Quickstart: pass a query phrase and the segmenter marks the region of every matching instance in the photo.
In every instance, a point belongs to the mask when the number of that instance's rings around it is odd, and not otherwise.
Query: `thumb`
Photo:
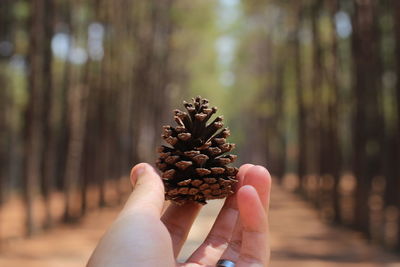
[[[133,211],[138,212],[138,211],[158,216],[160,216],[163,208],[164,200],[164,187],[160,177],[155,171],[152,166],[146,163],[140,163],[133,167],[131,173],[130,179],[133,186],[133,190],[120,215],[122,216]]]

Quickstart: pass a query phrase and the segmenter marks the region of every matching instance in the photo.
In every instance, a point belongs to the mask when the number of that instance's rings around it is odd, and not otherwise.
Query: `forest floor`
[[[369,244],[354,232],[340,228],[334,228],[321,222],[315,210],[298,197],[282,189],[278,185],[274,185],[271,200],[270,219],[272,251],[271,262],[271,267],[304,266],[311,267],[316,266],[320,267],[339,266],[343,267],[357,266],[364,267],[375,266],[400,267],[400,259],[394,255],[384,251],[373,245]],[[101,236],[117,215],[120,208],[114,207],[93,211],[78,224],[60,226],[48,232],[39,234],[29,239],[15,238],[3,243],[0,255],[0,266],[9,267],[29,266],[34,267],[73,267],[84,266],[93,249]],[[212,224],[215,217],[222,203],[221,201],[213,201],[203,209],[189,236],[188,241],[179,258],[184,259],[201,243]]]

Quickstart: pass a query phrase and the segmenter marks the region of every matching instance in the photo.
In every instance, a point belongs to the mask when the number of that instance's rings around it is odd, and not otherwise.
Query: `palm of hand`
[[[89,261],[88,266],[164,266],[168,267],[175,266],[193,267],[198,266],[214,266],[220,258],[231,260],[235,262],[237,267],[266,266],[269,259],[269,253],[267,215],[269,202],[270,182],[271,182],[269,174],[264,168],[248,164],[241,166],[238,176],[240,183],[240,189],[237,193],[226,200],[211,230],[203,244],[193,253],[186,263],[178,263],[176,259],[186,239],[190,229],[201,207],[199,204],[189,203],[182,206],[170,205],[163,213],[163,185],[156,173],[147,164],[139,164],[132,171],[132,178],[135,188],[121,213],[100,242]]]

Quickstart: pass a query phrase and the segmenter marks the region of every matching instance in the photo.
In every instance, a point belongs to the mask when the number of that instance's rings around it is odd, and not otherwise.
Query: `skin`
[[[146,267],[151,266],[184,267],[215,266],[219,258],[235,261],[237,267],[255,267],[268,266],[270,256],[268,214],[271,184],[271,178],[269,173],[264,167],[247,164],[241,166],[237,175],[239,182],[238,190],[235,194],[227,198],[217,217],[215,222],[206,239],[185,263],[178,263],[176,259],[186,239],[190,229],[202,206],[195,203],[188,203],[183,206],[172,204],[163,212],[164,202],[164,191],[163,184],[159,176],[149,164],[141,163],[132,168],[131,181],[134,188],[122,211],[102,238],[93,253],[87,265],[91,267],[116,266],[129,266]]]

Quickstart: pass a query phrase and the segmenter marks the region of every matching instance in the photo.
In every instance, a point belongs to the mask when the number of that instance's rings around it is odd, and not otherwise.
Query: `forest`
[[[302,198],[317,211],[320,219],[327,224],[357,231],[368,241],[386,250],[400,252],[400,1],[392,0],[247,0],[191,0],[138,1],[74,0],[1,0],[0,8],[0,253],[3,244],[16,237],[28,238],[39,235],[62,224],[78,224],[90,211],[122,204],[131,189],[127,177],[133,164],[145,161],[153,164],[157,158],[156,147],[160,145],[162,125],[173,122],[172,110],[193,97],[201,95],[219,108],[232,132],[231,138],[236,144],[239,164],[249,162],[264,165],[269,169],[276,183]]]

